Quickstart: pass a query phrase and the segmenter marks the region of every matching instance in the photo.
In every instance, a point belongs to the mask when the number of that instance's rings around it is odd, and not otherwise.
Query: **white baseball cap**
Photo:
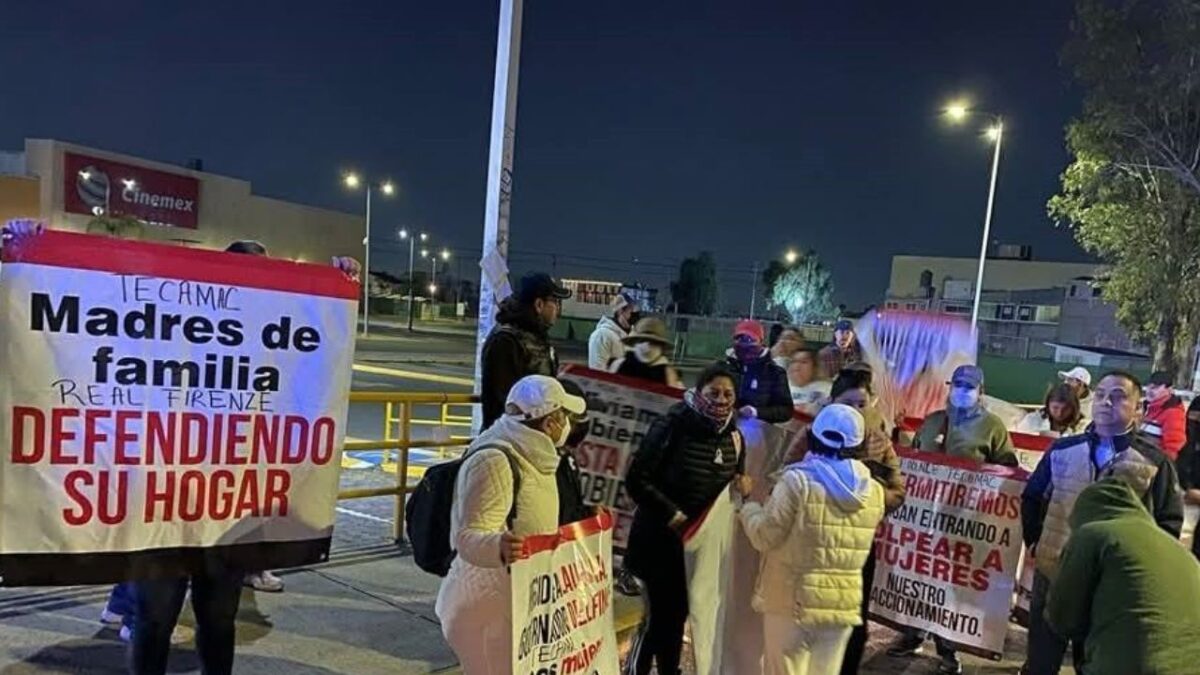
[[[832,404],[823,408],[816,417],[812,426],[812,433],[818,440],[829,448],[838,449],[854,448],[860,446],[865,440],[865,420],[859,411],[847,405],[841,404]]]
[[[557,379],[541,375],[531,375],[521,379],[511,389],[506,400],[506,414],[524,420],[540,419],[560,409],[564,409],[573,414],[580,415],[586,412],[587,406],[585,399],[568,394]]]
[[[1060,379],[1065,379],[1070,378],[1075,379],[1090,387],[1091,383],[1091,375],[1089,371],[1081,366],[1078,366],[1068,371],[1059,371],[1058,375]]]

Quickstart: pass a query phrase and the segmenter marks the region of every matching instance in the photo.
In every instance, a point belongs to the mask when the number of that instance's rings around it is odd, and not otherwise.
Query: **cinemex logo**
[[[124,188],[121,193],[122,200],[129,203],[133,203],[154,208],[160,208],[189,213],[194,212],[194,200],[179,198],[168,195],[160,195],[142,191],[135,181],[126,181]]]

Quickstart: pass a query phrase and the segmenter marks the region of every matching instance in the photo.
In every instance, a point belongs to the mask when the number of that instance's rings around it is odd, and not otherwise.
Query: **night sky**
[[[647,282],[665,290],[680,259],[706,248],[717,253],[725,307],[745,310],[752,262],[770,260],[790,246],[816,249],[834,272],[839,301],[856,308],[883,298],[894,253],[977,256],[991,150],[976,126],[949,127],[937,117],[941,104],[960,93],[1008,118],[992,240],[1032,244],[1039,259],[1082,259],[1070,235],[1047,219],[1045,205],[1066,162],[1062,127],[1080,108],[1080,97],[1058,59],[1073,9],[1067,0],[1016,0],[1000,3],[924,0],[729,2],[532,2],[526,2],[517,123],[511,265],[518,272],[538,266],[568,276]],[[340,188],[339,173],[351,168],[398,181],[403,195],[374,209],[375,263],[397,273],[407,269],[395,232],[401,225],[426,229],[472,270],[480,247],[498,2],[92,2],[5,2],[0,28],[0,150],[20,150],[24,137],[48,137],[169,162],[203,157],[206,170],[251,180],[257,193],[347,211],[361,210],[361,198]]]

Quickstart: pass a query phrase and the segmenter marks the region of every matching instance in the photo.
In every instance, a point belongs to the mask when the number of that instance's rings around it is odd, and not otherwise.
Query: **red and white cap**
[[[521,379],[511,389],[506,400],[506,414],[524,420],[540,419],[560,409],[564,409],[573,415],[581,415],[586,412],[587,404],[584,398],[568,394],[557,379],[541,375],[531,375]]]

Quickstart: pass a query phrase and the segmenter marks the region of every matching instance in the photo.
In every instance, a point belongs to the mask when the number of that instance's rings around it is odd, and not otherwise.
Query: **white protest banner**
[[[931,631],[964,650],[991,658],[999,658],[1003,650],[1022,546],[1020,502],[1027,474],[1023,470],[979,464],[939,454],[901,451],[907,494],[905,504],[882,521],[875,538],[877,564],[870,606],[871,617],[893,626],[906,626]]]
[[[613,511],[615,519],[614,546],[620,552],[624,551],[635,507],[624,486],[625,475],[633,455],[651,424],[682,398],[681,390],[589,369],[581,366],[568,365],[559,376],[573,381],[581,387],[589,401],[600,404],[604,409],[589,411],[589,433],[574,452],[580,471],[584,498],[587,504],[607,507]]]
[[[610,564],[612,553],[613,517],[607,510],[602,510],[597,516],[561,527],[557,534],[532,536],[524,540],[523,557],[510,567],[512,589],[513,663],[511,672],[515,675],[610,675],[619,671],[612,601],[613,590]]]
[[[333,267],[61,232],[46,232],[5,246],[0,274],[0,489],[0,574],[9,585],[99,583],[200,570],[206,555],[217,553],[234,566],[252,570],[305,564],[326,558],[332,532],[353,351],[358,284]]]

